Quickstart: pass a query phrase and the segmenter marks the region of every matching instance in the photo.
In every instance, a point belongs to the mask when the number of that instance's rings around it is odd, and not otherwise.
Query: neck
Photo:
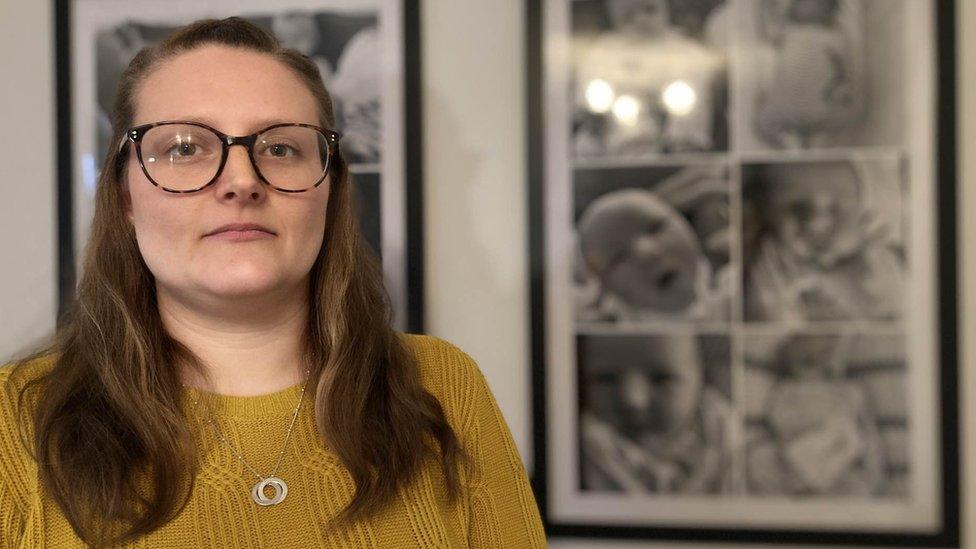
[[[185,385],[209,392],[237,396],[253,396],[271,393],[299,383],[304,379],[303,337],[308,315],[307,292],[296,289],[279,295],[226,299],[193,299],[182,298],[157,286],[159,312],[164,327],[172,337],[186,346],[201,360],[204,376],[186,365],[181,366],[181,376]]]

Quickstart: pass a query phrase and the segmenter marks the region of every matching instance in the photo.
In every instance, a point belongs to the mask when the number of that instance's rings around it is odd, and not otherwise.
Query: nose
[[[231,146],[228,151],[228,156],[222,171],[218,179],[215,183],[215,191],[219,199],[223,201],[243,200],[249,202],[260,202],[267,194],[267,189],[256,172],[245,146]]]
[[[808,220],[806,228],[807,234],[816,239],[826,239],[830,237],[836,229],[837,219],[831,210],[823,208],[816,208]]]
[[[623,375],[622,392],[621,396],[623,401],[627,407],[633,410],[643,411],[650,408],[653,398],[653,387],[645,375],[633,371],[629,371]]]
[[[835,222],[832,216],[826,215],[822,215],[818,216],[814,216],[809,222],[808,227],[808,232],[811,236],[819,238],[824,238],[830,235],[833,231],[835,226]]]
[[[632,257],[644,260],[656,260],[662,255],[662,244],[659,238],[652,235],[643,234],[635,238],[631,245],[631,251]]]

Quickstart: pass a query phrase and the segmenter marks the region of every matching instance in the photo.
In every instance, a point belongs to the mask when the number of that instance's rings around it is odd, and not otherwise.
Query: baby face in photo
[[[609,18],[614,28],[618,31],[637,36],[652,38],[664,33],[670,27],[670,10],[666,0],[607,0],[606,5]]]
[[[695,286],[702,257],[700,243],[689,223],[679,212],[651,192],[637,189],[627,189],[609,193],[600,197],[590,204],[580,219],[579,230],[581,249],[586,266],[599,278],[604,292],[613,294],[635,308],[678,313],[690,306],[696,298]]]
[[[728,194],[723,192],[714,192],[703,198],[690,210],[689,215],[692,224],[697,234],[702,235],[702,245],[704,253],[717,266],[728,262],[732,241],[732,236],[730,228],[730,206]]]
[[[857,230],[857,223],[861,208],[859,181],[852,167],[845,163],[816,165],[814,169],[792,169],[788,166],[774,166],[768,172],[768,214],[776,235],[793,253],[802,258],[816,261],[832,257],[851,232]]]
[[[587,368],[591,375],[607,379],[613,384],[610,403],[623,434],[635,439],[645,434],[663,435],[680,433],[691,426],[700,402],[703,381],[702,361],[696,339],[689,334],[661,337],[612,336],[592,338],[588,344],[588,357]]]

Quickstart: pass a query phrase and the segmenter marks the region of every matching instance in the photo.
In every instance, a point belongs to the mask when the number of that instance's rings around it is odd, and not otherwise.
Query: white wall
[[[479,361],[504,411],[523,456],[531,456],[529,369],[525,127],[524,0],[423,0],[422,5],[425,137],[427,292],[429,332],[454,341]],[[0,66],[5,82],[0,88],[0,121],[17,140],[0,146],[0,254],[0,360],[53,328],[55,304],[55,257],[53,37],[51,2],[0,0]],[[976,22],[976,3],[960,0],[961,165],[960,242],[976,240],[976,171],[976,35],[962,36],[963,21]],[[961,336],[974,332],[975,314],[965,314],[959,333],[964,343],[965,418],[976,418],[976,339]],[[971,246],[963,249],[962,296],[965,311],[976,314],[976,250]],[[627,548],[650,547],[651,543],[557,540],[550,546],[564,549]],[[976,456],[976,436],[965,436],[966,456]],[[966,475],[968,500],[976,493],[976,479]],[[976,527],[976,510],[967,507],[967,525]],[[972,426],[967,424],[966,435],[974,435]]]
[[[0,362],[4,362],[11,354],[37,341],[53,329],[56,311],[56,210],[55,197],[53,24],[50,1],[17,2],[17,13],[13,13],[15,0],[0,0],[0,75],[0,120],[4,136],[0,148],[0,272]]]
[[[528,348],[527,207],[525,134],[523,22],[522,0],[465,1],[433,0],[422,2],[422,44],[425,176],[426,315],[428,332],[456,343],[479,362],[510,424],[513,435],[524,459],[531,457]]]

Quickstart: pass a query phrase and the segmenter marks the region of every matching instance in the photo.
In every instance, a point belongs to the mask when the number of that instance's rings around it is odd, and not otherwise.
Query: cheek
[[[325,199],[304,205],[301,209],[290,214],[292,221],[291,225],[297,253],[304,261],[310,265],[314,262],[323,243],[326,223],[326,209],[328,195]]]
[[[313,213],[303,224],[296,234],[301,239],[298,243],[300,247],[300,255],[309,262],[313,262],[321,247],[324,239],[325,218],[323,214]]]
[[[686,264],[694,264],[697,254],[698,246],[697,237],[693,231],[688,227],[677,224],[670,224],[668,230],[663,233],[660,240],[671,256],[679,259]]]
[[[158,276],[168,268],[172,269],[185,262],[176,260],[196,225],[194,223],[194,213],[190,207],[189,201],[164,195],[149,183],[137,176],[128,187],[129,205],[127,214],[133,227],[139,248],[144,260],[154,274]]]
[[[140,250],[146,263],[155,271],[156,266],[165,264],[170,257],[178,250],[179,243],[183,240],[186,229],[189,225],[181,219],[186,214],[175,209],[173,205],[136,195],[132,199],[132,204],[130,216]]]

